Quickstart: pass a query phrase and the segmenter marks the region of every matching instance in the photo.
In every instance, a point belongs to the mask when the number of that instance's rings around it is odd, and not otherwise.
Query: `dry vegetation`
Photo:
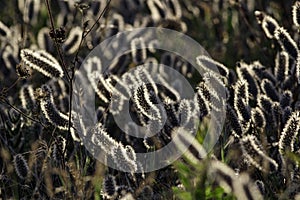
[[[299,112],[300,54],[299,48],[300,2],[296,1],[200,0],[101,0],[77,2],[53,0],[0,1],[0,191],[0,198],[5,199],[283,199],[300,199],[300,142],[299,138],[300,120]],[[199,66],[207,72],[201,77],[189,62],[173,53],[134,48],[148,42],[146,34],[131,42],[133,50],[119,58],[116,63],[112,63],[108,73],[96,76],[92,74],[86,74],[95,91],[98,121],[97,125],[89,132],[94,146],[105,152],[116,165],[132,171],[123,173],[100,163],[82,143],[79,131],[75,126],[81,116],[72,112],[73,84],[75,75],[86,56],[105,39],[122,31],[143,27],[155,27],[172,29],[192,37],[206,49],[212,58],[201,55],[194,58]],[[109,106],[113,93],[125,98],[127,88],[136,88],[132,95],[130,111],[136,123],[145,126],[153,118],[156,123],[163,126],[152,138],[138,138],[128,136],[113,122],[112,113],[120,112]],[[136,153],[154,151],[169,143],[174,133],[179,130],[178,146],[189,141],[194,141],[186,153],[174,163],[162,169],[146,173],[134,173],[140,166],[135,157]],[[179,71],[194,87],[195,95],[193,99],[182,99],[175,84],[166,82],[163,87],[155,84],[145,69],[139,65],[162,63]],[[215,118],[215,125],[222,128],[222,134],[212,152],[204,152],[202,145],[207,128],[207,121],[212,117],[212,113],[221,113],[226,111],[226,119],[224,123]],[[195,140],[191,129],[182,129],[182,124],[189,124],[195,120],[201,120]],[[122,78],[122,74],[135,67],[140,70],[138,75]],[[161,121],[162,113],[157,102],[161,102],[167,114],[165,124]],[[220,98],[216,85],[226,88],[226,99]],[[118,82],[126,89],[119,91],[113,88]],[[140,79],[148,77],[149,84],[140,85]],[[218,68],[218,72],[204,67],[212,64]],[[163,74],[160,80],[167,80],[169,74]],[[150,113],[151,108],[157,112]],[[133,128],[128,124],[127,129]]]

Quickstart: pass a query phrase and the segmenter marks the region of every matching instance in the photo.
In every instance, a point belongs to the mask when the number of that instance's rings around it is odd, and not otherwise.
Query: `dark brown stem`
[[[7,92],[11,89],[17,84],[20,79],[19,77],[9,88],[5,89],[5,92]]]
[[[66,75],[69,82],[71,82],[70,80],[71,80],[70,76],[68,72],[68,70],[64,61],[63,56],[61,51],[56,37],[54,37],[54,41],[56,49],[58,53],[60,60],[62,64],[62,69],[63,67],[64,72]],[[55,33],[55,29],[54,22],[50,6],[49,1],[50,0],[45,0],[45,1],[47,8],[48,13],[50,20],[52,32],[53,30]],[[70,84],[72,83],[68,83]]]
[[[84,38],[87,36],[96,25],[103,16],[109,7],[111,0],[108,0],[106,6],[105,7],[98,17],[96,21],[91,27],[84,35]]]
[[[40,124],[44,127],[46,127],[39,121],[38,121],[31,117],[27,115],[17,108],[11,104],[10,104],[8,100],[2,97],[0,97],[0,101],[2,101],[2,102],[7,104],[8,105],[16,111],[26,118],[30,119],[30,120]]]
[[[106,5],[102,12],[100,14],[95,22],[88,31],[83,30],[81,37],[80,43],[73,61],[73,65],[71,74],[70,79],[69,92],[70,90],[69,103],[69,117],[68,130],[70,136],[71,122],[71,118],[72,102],[73,94],[72,96],[73,90],[73,82],[75,71],[75,66],[78,61],[78,57],[80,48],[84,40],[103,16],[109,7],[111,0],[108,0]]]

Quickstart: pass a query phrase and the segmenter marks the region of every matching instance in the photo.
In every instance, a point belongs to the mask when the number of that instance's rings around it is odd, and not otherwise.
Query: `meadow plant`
[[[277,3],[268,5],[263,1],[226,1],[132,0],[62,1],[21,0],[0,3],[1,13],[4,9],[13,10],[14,16],[1,15],[0,28],[0,169],[0,197],[4,199],[215,199],[300,199],[300,144],[299,137],[300,121],[299,110],[300,56],[299,47],[300,1],[286,3],[291,23],[289,29],[276,20],[282,13],[270,13]],[[206,54],[194,56],[192,62],[173,52],[165,52],[157,47],[157,41],[142,31],[139,35],[128,34],[124,41],[129,41],[130,52],[115,56],[122,44],[116,43],[106,49],[103,56],[114,58],[108,67],[98,56],[86,58],[101,42],[124,31],[155,26],[158,32],[166,28],[191,36],[206,47],[213,58]],[[170,151],[183,151],[183,155],[173,163],[169,163],[166,167],[149,172],[138,159],[140,154],[158,151],[173,141],[175,145]],[[73,83],[79,80],[82,84],[89,83],[95,95],[96,124],[92,127],[85,126],[85,116],[71,109],[75,106],[88,109],[84,102],[73,103],[86,91],[75,90]],[[222,130],[217,142],[212,150],[206,150],[205,133],[210,129]],[[186,88],[177,80],[172,80],[176,73],[182,75],[193,88],[194,94],[189,100],[180,95]],[[119,128],[113,116],[121,115],[127,109],[133,121]],[[260,52],[267,52],[273,56],[256,55],[257,45],[262,45]],[[83,62],[87,66],[84,74],[78,73]],[[170,66],[176,72],[172,73],[159,66]],[[139,127],[148,127],[142,138]],[[193,65],[193,61],[202,71],[201,77]],[[225,98],[220,95],[220,88],[224,88]],[[245,35],[238,32],[249,27]],[[224,123],[221,118],[223,110],[226,116]],[[231,35],[238,36],[238,41],[232,40]],[[252,51],[255,59],[250,60]],[[106,165],[111,162],[115,168]],[[238,48],[231,50],[232,45]],[[222,54],[219,61],[218,53]]]

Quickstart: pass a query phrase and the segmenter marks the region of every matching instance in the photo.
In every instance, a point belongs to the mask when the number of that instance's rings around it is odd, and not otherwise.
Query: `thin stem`
[[[69,82],[70,82],[71,79],[68,72],[66,65],[64,61],[63,56],[58,44],[57,39],[58,38],[54,37],[54,41],[56,49],[58,53],[60,60],[62,64],[63,69],[66,75]],[[55,29],[54,22],[51,10],[50,5],[48,0],[45,0],[46,6],[47,6],[47,10],[49,15],[51,26],[52,31],[56,32],[55,31]]]
[[[70,93],[69,100],[69,116],[68,131],[70,136],[71,122],[71,116],[73,93],[73,82],[75,71],[75,66],[78,61],[78,57],[80,48],[84,40],[103,16],[109,7],[111,0],[108,0],[106,5],[102,12],[100,14],[95,22],[91,27],[90,29],[85,32],[85,30],[83,30],[81,37],[80,43],[78,48],[76,52],[76,54],[74,58],[72,70],[70,78],[70,82],[69,89]]]
[[[73,98],[72,92],[73,94],[73,85],[72,80],[73,82],[73,76],[74,76],[72,72],[71,81],[71,82],[69,86],[70,93],[69,98],[69,116],[68,129],[69,136],[71,133],[71,129],[72,113],[72,98],[73,100],[72,96]]]
[[[44,128],[45,126],[39,121],[38,121],[31,117],[27,115],[17,108],[11,104],[10,104],[8,100],[3,98],[4,97],[0,97],[0,99],[2,102],[7,104],[8,105],[23,116],[35,122],[41,124]]]
[[[19,77],[9,88],[5,89],[5,92],[7,92],[11,89],[17,84],[20,79]]]
[[[101,12],[99,16],[95,22],[88,31],[84,34],[84,38],[89,34],[99,21],[105,13],[109,7],[109,6],[111,2],[111,0],[108,0],[106,5],[102,12]]]

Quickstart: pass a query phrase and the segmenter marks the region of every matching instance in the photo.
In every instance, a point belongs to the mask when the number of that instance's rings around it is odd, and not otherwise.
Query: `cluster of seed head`
[[[147,41],[147,35],[129,36],[131,52],[116,59],[109,67],[110,73],[106,74],[106,69],[102,69],[102,62],[96,57],[86,61],[90,66],[87,76],[102,105],[97,110],[101,120],[94,128],[88,130],[81,126],[82,136],[90,137],[92,144],[107,155],[106,159],[117,167],[132,173],[118,174],[118,181],[112,172],[103,178],[102,195],[109,199],[118,198],[121,191],[133,193],[130,188],[118,183],[122,179],[134,184],[141,176],[132,174],[141,167],[136,159],[136,151],[146,152],[166,144],[175,138],[176,148],[185,152],[187,143],[191,144],[184,156],[198,165],[207,154],[204,148],[194,139],[195,121],[204,122],[207,117],[216,120],[216,127],[223,125],[217,116],[225,110],[227,117],[226,124],[229,128],[230,138],[238,145],[247,169],[253,167],[260,171],[250,176],[257,178],[262,174],[270,174],[288,171],[293,182],[297,183],[298,163],[292,163],[287,157],[289,152],[299,154],[298,134],[299,130],[299,102],[297,94],[300,80],[300,61],[298,41],[271,16],[260,11],[255,11],[257,20],[268,39],[274,40],[280,49],[271,68],[265,66],[257,61],[248,64],[244,62],[237,63],[236,73],[229,69],[224,65],[204,55],[200,55],[194,59],[203,72],[203,79],[196,85],[194,98],[190,99],[181,98],[179,91],[186,89],[179,84],[167,82],[172,75],[159,70],[158,63],[170,66],[189,78],[193,76],[194,70],[189,63],[185,62],[178,56],[168,53],[162,54],[160,62],[154,55],[157,40]],[[26,84],[21,87],[19,94],[22,108],[28,110],[40,109],[45,121],[63,131],[67,130],[70,122],[67,113],[68,96],[66,87],[61,79],[64,75],[62,68],[56,59],[52,56],[54,48],[51,39],[56,39],[62,46],[62,50],[66,57],[74,55],[80,46],[82,34],[86,29],[88,23],[82,28],[74,25],[75,15],[70,14],[77,8],[89,19],[91,24],[96,21],[104,4],[100,1],[94,1],[88,10],[82,5],[72,6],[70,1],[57,1],[61,11],[57,17],[57,25],[66,27],[66,30],[70,30],[66,36],[63,28],[52,30],[46,27],[39,30],[37,40],[38,50],[34,46],[22,49],[13,43],[5,42],[13,38],[20,38],[18,31],[0,22],[0,39],[3,43],[2,54],[3,62],[8,69],[13,69],[16,63],[20,62],[24,68],[30,67],[53,79],[44,83],[36,93],[34,84]],[[159,26],[186,32],[188,26],[182,21],[184,5],[191,14],[198,11],[187,2],[181,3],[177,0],[148,0],[126,1],[120,1],[119,9],[107,14],[107,19],[97,23],[94,30],[86,38],[88,49],[93,49],[101,40],[103,35],[97,33],[104,31],[104,37],[110,37],[121,31],[138,27]],[[210,162],[209,175],[212,180],[224,188],[226,192],[235,194],[239,199],[258,199],[262,196],[246,173],[237,175],[228,165],[214,159]],[[135,122],[142,126],[148,126],[150,132],[157,132],[155,137],[138,139],[131,136],[140,134],[132,122],[125,125],[126,130],[137,134],[124,135],[122,131],[106,129],[106,123],[112,122],[109,114],[118,115],[127,108],[127,101],[130,105],[130,113]],[[25,23],[35,25],[41,5],[39,1],[28,0],[17,2]],[[59,135],[51,145],[51,156],[57,164],[65,157],[66,139]],[[16,173],[20,179],[26,179],[29,173],[29,168],[26,160],[20,153],[12,158]],[[292,9],[293,24],[299,29],[300,25],[300,4],[297,0]],[[140,198],[151,198],[156,194],[150,186],[144,186]],[[72,121],[82,125],[83,118],[77,113],[72,113]],[[133,11],[146,10],[150,15],[140,16]],[[221,99],[219,88],[225,88],[226,99]],[[120,74],[133,66],[137,67],[132,73]],[[20,77],[26,77],[27,72],[17,68]],[[71,128],[74,141],[80,141],[74,129]],[[11,113],[8,117],[11,121],[17,121]],[[257,180],[262,187],[265,182]],[[118,49],[120,44],[115,44],[114,48]],[[105,53],[109,54],[113,52],[109,49]],[[222,137],[226,138],[227,129]],[[244,171],[244,166],[237,165]],[[0,77],[5,76],[5,70]]]
[[[278,45],[279,50],[274,61],[273,67],[265,66],[258,61],[255,61],[249,64],[242,62],[237,63],[236,72],[236,79],[233,83],[232,86],[228,85],[229,90],[226,109],[227,119],[234,141],[238,141],[244,161],[249,169],[250,165],[266,174],[277,174],[284,177],[291,177],[292,181],[298,181],[298,177],[293,175],[298,173],[297,161],[292,161],[286,156],[291,152],[298,155],[299,151],[298,143],[299,121],[299,109],[298,104],[299,100],[297,94],[299,86],[299,47],[297,43],[289,33],[272,17],[261,11],[256,11],[255,14],[258,22],[268,39],[274,40]],[[299,1],[293,5],[293,13],[292,11],[294,25],[299,28]],[[238,169],[245,169],[245,166],[240,165]],[[231,80],[227,81],[232,83]]]

